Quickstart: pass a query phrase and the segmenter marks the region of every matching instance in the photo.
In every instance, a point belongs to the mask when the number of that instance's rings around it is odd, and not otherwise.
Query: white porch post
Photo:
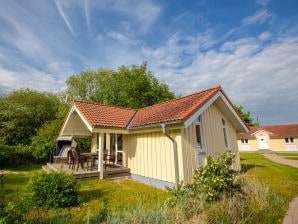
[[[97,133],[98,150],[98,170],[100,173],[100,179],[103,179],[103,159],[104,143],[104,133]]]
[[[115,134],[115,161],[117,165],[118,163],[118,136],[119,135]]]
[[[108,150],[108,154],[110,154],[110,150],[111,140],[111,134],[110,133],[106,133],[106,149]]]

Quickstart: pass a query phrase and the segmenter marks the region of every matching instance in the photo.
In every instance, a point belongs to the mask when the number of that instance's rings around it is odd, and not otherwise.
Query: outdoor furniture
[[[110,154],[108,151],[109,150],[105,150],[104,154],[105,168],[105,170],[108,166],[110,167],[114,167],[115,159],[115,150],[110,150]]]
[[[88,169],[92,170],[94,168],[95,164],[95,160],[98,159],[98,153],[94,152],[82,152],[84,153],[80,153],[80,156],[82,160],[84,160],[87,164],[87,171]]]
[[[71,149],[69,155],[68,153],[69,159],[69,169],[71,166],[71,169],[75,169],[75,166],[77,166],[76,170],[78,171],[79,165],[81,165],[81,168],[84,169],[84,164],[86,161],[86,157],[81,157],[77,152],[75,149]]]
[[[55,148],[52,151],[50,158],[50,162],[53,163],[60,163],[64,162],[68,163],[67,159],[68,151],[72,148],[76,149],[77,144],[73,137],[71,136],[59,136],[57,139],[57,143]]]

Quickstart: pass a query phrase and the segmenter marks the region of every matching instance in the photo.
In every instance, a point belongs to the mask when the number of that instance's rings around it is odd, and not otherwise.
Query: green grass
[[[97,214],[106,206],[110,212],[123,210],[136,205],[139,199],[145,208],[152,209],[158,204],[163,204],[164,200],[170,195],[166,192],[128,179],[126,180],[93,180],[80,182],[81,186],[80,191],[82,198],[82,203],[76,207],[67,208],[56,210],[51,210],[43,215],[56,218],[57,216],[66,217],[70,216],[79,223],[85,222],[88,216],[93,216]],[[23,167],[17,169],[9,170],[5,175],[4,193],[6,202],[10,201],[20,195],[21,197],[26,185],[34,171],[41,170],[40,166],[36,167],[30,167],[27,169]],[[42,211],[40,215],[42,215]]]
[[[291,160],[298,160],[298,155],[297,157],[293,156],[285,156],[287,157],[283,157],[283,158]]]
[[[288,157],[293,156],[298,156],[298,153],[296,152],[283,152],[281,153],[275,153],[279,156],[290,156]]]
[[[257,180],[262,182],[268,186],[273,190],[279,192],[284,195],[291,199],[298,195],[298,169],[290,166],[280,164],[273,162],[259,154],[255,153],[241,153],[241,159],[242,169],[244,170],[245,174],[248,178],[257,178]]]
[[[287,208],[289,201],[298,195],[298,169],[288,166],[275,163],[256,153],[241,153],[241,161],[244,179],[249,179],[253,186],[258,188],[258,192],[248,190],[247,195],[253,199],[242,202],[243,198],[235,201],[233,198],[210,206],[209,211],[205,210],[201,215],[216,218],[216,220],[234,220],[236,217],[240,223],[246,223],[244,219],[252,215],[258,214],[255,220],[257,224],[259,219],[264,223],[278,223],[283,217]],[[130,216],[135,215],[126,223],[129,223],[137,217],[141,220],[141,216],[145,211],[149,212],[146,215],[155,221],[154,217],[170,219],[172,217],[167,214],[163,215],[157,212],[164,213],[168,212],[162,209],[163,203],[169,195],[167,192],[130,180],[94,180],[81,182],[81,187],[80,192],[83,200],[80,206],[60,209],[59,210],[39,211],[41,217],[48,217],[54,223],[69,223],[69,220],[75,220],[75,223],[84,223],[90,218],[90,223],[105,212],[105,208],[110,212],[116,212],[113,214],[127,213],[129,208],[131,208]],[[22,192],[34,170],[40,170],[40,166],[23,167],[12,170],[5,176],[5,196],[6,200],[10,200]],[[33,211],[31,215],[33,217],[38,214]],[[158,223],[166,223],[166,221],[161,221]],[[119,216],[120,221],[117,223],[121,223],[121,217]],[[273,193],[268,194],[267,190]],[[245,215],[242,218],[241,214]],[[156,213],[150,211],[157,211]]]

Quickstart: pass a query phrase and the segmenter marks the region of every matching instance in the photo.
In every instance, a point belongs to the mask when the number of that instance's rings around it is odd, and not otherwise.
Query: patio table
[[[90,170],[92,170],[95,164],[95,159],[98,159],[98,153],[94,152],[83,152],[85,153],[80,153],[80,157],[85,158],[87,162],[87,171],[90,167]],[[90,162],[90,166],[89,164]]]

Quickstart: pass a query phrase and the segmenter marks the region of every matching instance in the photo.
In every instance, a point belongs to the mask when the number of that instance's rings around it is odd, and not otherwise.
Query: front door
[[[267,139],[266,136],[258,136],[257,139],[258,139],[259,149],[268,149]]]

